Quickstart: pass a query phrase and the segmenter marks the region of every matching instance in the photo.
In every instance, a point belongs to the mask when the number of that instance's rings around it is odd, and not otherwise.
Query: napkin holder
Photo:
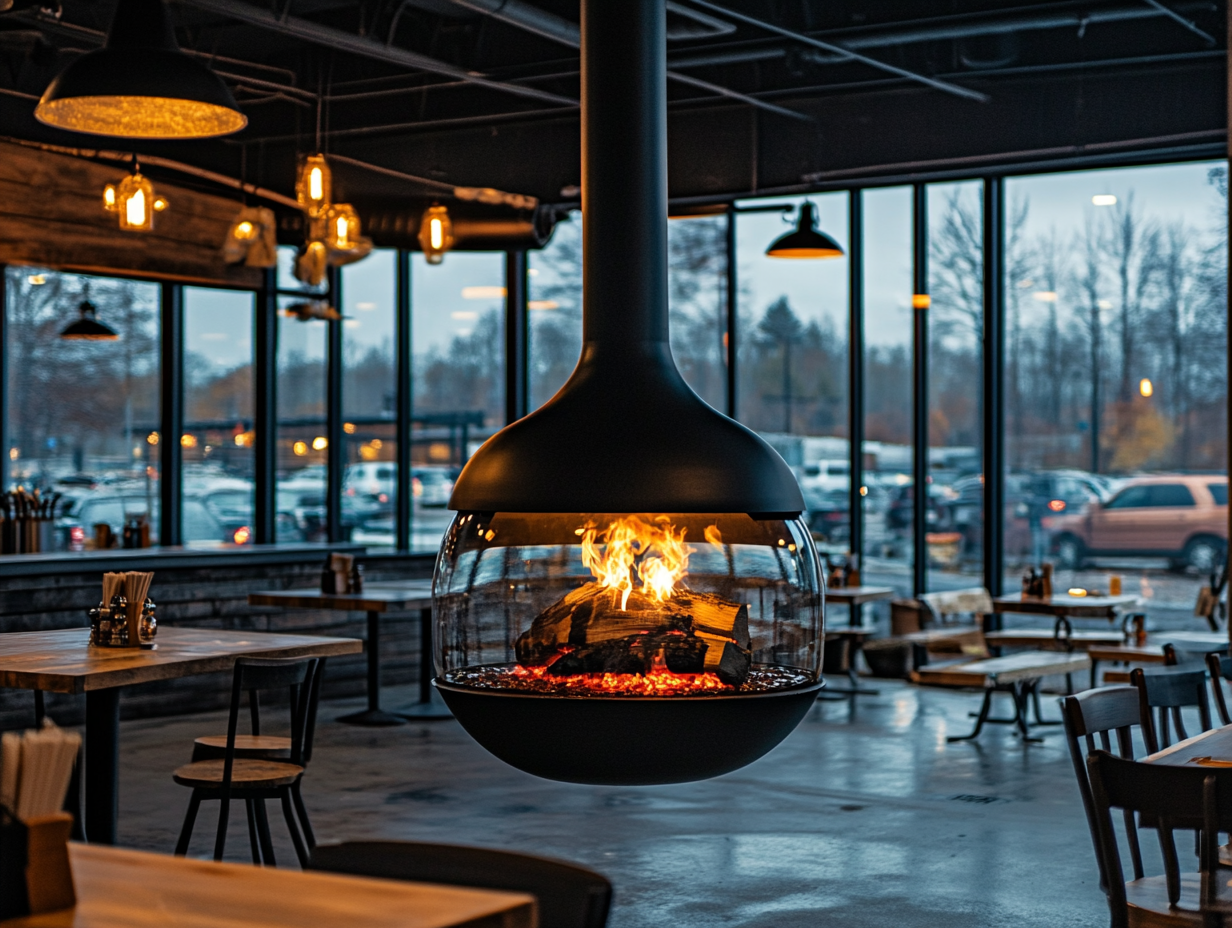
[[[57,813],[23,822],[5,813],[0,814],[0,920],[40,914],[69,908],[77,904],[68,851],[68,842],[73,822],[72,816],[66,813]]]

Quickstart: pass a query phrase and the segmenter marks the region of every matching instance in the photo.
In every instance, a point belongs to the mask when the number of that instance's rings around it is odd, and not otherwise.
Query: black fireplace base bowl
[[[450,710],[469,734],[493,755],[518,769],[550,780],[595,785],[653,785],[689,782],[718,776],[746,766],[774,748],[795,729],[815,700],[824,682],[767,692],[709,696],[650,697],[586,697],[533,694],[455,685],[438,678],[434,683]]]

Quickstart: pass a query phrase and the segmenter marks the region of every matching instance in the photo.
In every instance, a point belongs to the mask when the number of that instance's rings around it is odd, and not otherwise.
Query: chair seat
[[[1176,907],[1169,906],[1165,876],[1153,876],[1125,883],[1129,919],[1128,928],[1202,928],[1203,919],[1199,909],[1200,883],[1198,875],[1182,874],[1180,898]]]
[[[237,735],[235,741],[235,757],[243,758],[288,761],[291,756],[291,738],[279,736],[265,736]],[[196,737],[194,744],[194,758],[200,760],[224,758],[227,742],[226,735]]]
[[[235,759],[232,771],[232,784],[235,789],[270,789],[292,785],[304,772],[304,767],[288,763],[256,759]],[[193,762],[175,770],[173,778],[177,784],[200,789],[217,789],[222,787],[225,761],[220,759]]]

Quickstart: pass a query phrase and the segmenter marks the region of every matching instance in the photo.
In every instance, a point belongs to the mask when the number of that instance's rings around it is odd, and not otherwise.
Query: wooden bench
[[[1091,658],[1086,654],[1038,650],[1021,652],[1008,656],[934,668],[924,667],[912,674],[915,681],[924,685],[983,689],[984,697],[973,732],[967,735],[946,737],[949,742],[974,739],[980,734],[985,723],[1015,724],[1025,741],[1040,741],[1029,736],[1027,713],[1027,699],[1032,699],[1037,725],[1061,723],[1042,720],[1038,691],[1039,681],[1046,676],[1066,675],[1072,693],[1072,673],[1091,668]],[[1011,693],[1015,710],[1013,717],[1007,719],[989,718],[992,697],[995,692]]]

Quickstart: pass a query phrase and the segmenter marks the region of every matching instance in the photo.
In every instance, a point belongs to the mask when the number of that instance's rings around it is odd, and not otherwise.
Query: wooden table
[[[270,928],[536,928],[538,923],[535,897],[525,894],[409,882],[371,879],[312,871],[305,872],[222,863],[90,845],[70,844],[70,854],[78,903],[73,909],[0,922],[3,928]]]
[[[435,695],[431,682],[434,676],[432,637],[432,593],[430,581],[413,581],[404,583],[366,584],[363,592],[356,594],[328,594],[315,590],[265,591],[248,594],[249,605],[355,612],[365,612],[367,617],[367,709],[338,719],[345,723],[369,726],[387,726],[404,724],[407,717],[426,719],[452,718],[448,708]],[[420,644],[419,703],[397,713],[385,712],[380,705],[380,620],[382,613],[414,610],[420,611]]]
[[[156,650],[91,648],[88,628],[0,634],[0,687],[80,694],[86,696],[84,810],[85,835],[93,842],[111,844],[115,843],[118,809],[119,694],[123,686],[231,670],[238,656],[275,657],[325,657],[360,652],[363,643],[354,639],[159,626]]]
[[[892,598],[895,594],[893,589],[888,587],[868,586],[854,586],[856,587],[827,588],[825,594],[825,603],[844,604],[848,605],[849,627],[857,627],[862,625],[861,607],[866,603]]]
[[[993,597],[994,615],[1001,615],[1005,613],[1054,616],[1056,629],[1072,618],[1100,618],[1115,622],[1122,610],[1136,606],[1141,599],[1135,595],[1103,596],[1092,596],[1076,597],[1064,593],[1045,598],[1025,597],[1021,594]]]
[[[1232,762],[1232,726],[1223,726],[1186,739],[1143,759],[1144,762],[1176,766],[1190,765],[1193,759],[1208,756],[1214,759]]]
[[[919,683],[955,687],[978,687],[984,689],[984,697],[974,730],[969,735],[948,737],[947,741],[971,740],[979,736],[984,723],[1015,724],[1026,742],[1040,740],[1029,736],[1026,708],[1028,696],[1033,700],[1037,725],[1059,724],[1059,722],[1042,720],[1038,695],[1038,683],[1044,676],[1067,675],[1091,668],[1089,655],[1050,651],[1025,651],[1008,656],[934,668],[923,667],[916,671],[915,678]],[[995,691],[1009,692],[1014,699],[1015,713],[1011,719],[990,718],[991,698]]]

